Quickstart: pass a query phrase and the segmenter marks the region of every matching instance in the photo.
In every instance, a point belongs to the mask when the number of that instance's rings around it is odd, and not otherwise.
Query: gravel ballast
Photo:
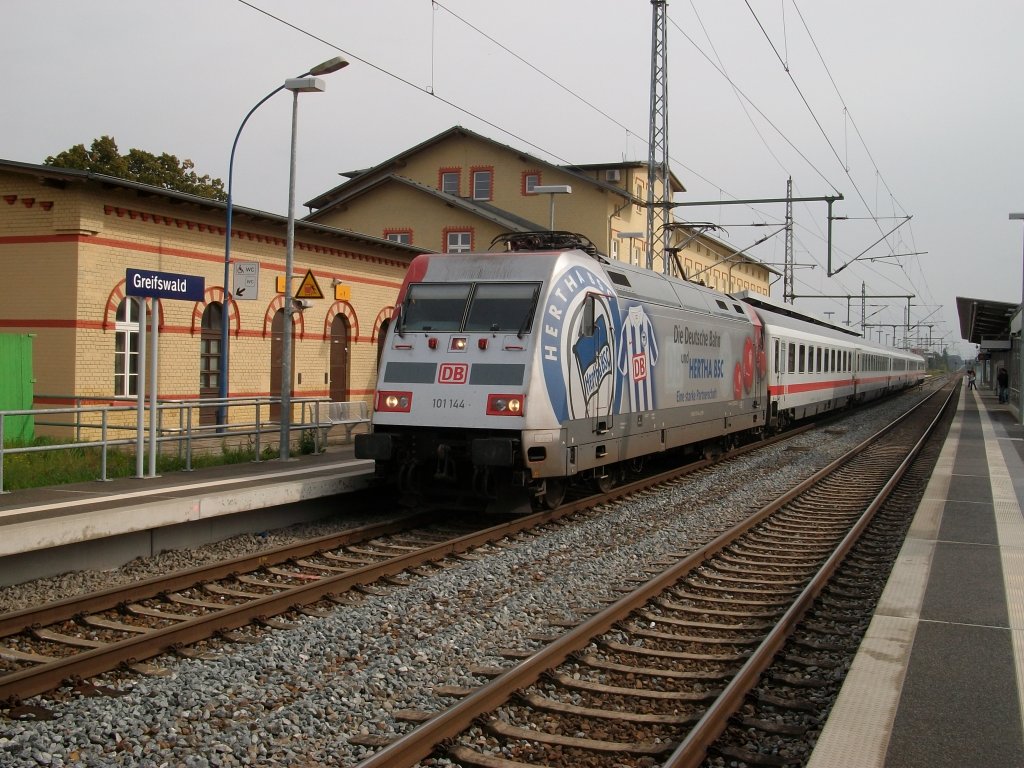
[[[392,717],[398,709],[440,710],[454,702],[432,691],[442,685],[473,686],[485,682],[468,671],[475,665],[510,666],[501,650],[537,648],[530,634],[560,632],[550,622],[579,618],[602,607],[628,579],[649,578],[644,569],[667,555],[694,548],[723,527],[742,518],[781,489],[810,474],[867,437],[907,403],[917,392],[854,414],[825,434],[820,430],[694,475],[655,494],[643,495],[516,541],[512,546],[487,548],[485,557],[421,576],[409,575],[410,586],[387,586],[385,595],[365,595],[358,605],[340,607],[328,618],[303,618],[296,630],[261,630],[254,645],[218,645],[215,660],[158,659],[171,673],[166,677],[125,676],[113,682],[125,695],[114,697],[82,697],[66,692],[34,702],[55,712],[53,721],[6,721],[0,736],[0,764],[12,766],[196,766],[354,764],[375,750],[349,742],[353,736],[394,737],[414,727]],[[285,538],[326,533],[329,527],[321,525],[260,537],[238,537],[209,548],[136,562],[116,572],[79,574],[7,588],[1,591],[3,611],[197,564],[210,557],[224,558],[283,543]],[[367,521],[348,520],[339,523],[347,528]]]

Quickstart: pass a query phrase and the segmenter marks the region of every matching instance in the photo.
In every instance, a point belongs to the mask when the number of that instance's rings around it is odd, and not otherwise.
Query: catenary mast
[[[662,271],[667,274],[671,272],[669,254],[671,231],[665,224],[669,224],[671,196],[669,169],[668,136],[667,0],[652,0],[652,47],[648,173],[646,242],[647,246],[647,268],[653,270],[656,256],[661,257]],[[657,183],[659,176],[661,181],[660,190]]]

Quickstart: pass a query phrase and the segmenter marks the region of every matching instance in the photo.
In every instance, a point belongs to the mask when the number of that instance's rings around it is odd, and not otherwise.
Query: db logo
[[[634,381],[641,381],[647,379],[647,359],[646,354],[632,355],[632,377]]]
[[[468,372],[469,368],[468,364],[460,363],[444,363],[440,366],[438,382],[444,384],[465,384],[468,379]]]

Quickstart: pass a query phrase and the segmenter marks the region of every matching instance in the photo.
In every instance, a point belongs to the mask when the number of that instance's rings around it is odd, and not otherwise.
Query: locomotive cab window
[[[471,288],[470,284],[446,283],[421,283],[411,285],[402,314],[402,326],[404,331],[456,331],[461,329]]]
[[[594,336],[596,328],[595,327],[596,322],[595,315],[595,299],[594,294],[588,293],[585,299],[583,307],[583,317],[580,332],[580,337],[590,337]]]
[[[530,330],[540,286],[535,283],[479,283],[474,290],[464,331],[503,331],[525,333]]]

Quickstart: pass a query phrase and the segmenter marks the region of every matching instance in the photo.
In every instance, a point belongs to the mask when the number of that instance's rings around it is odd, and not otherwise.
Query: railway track
[[[319,615],[333,603],[345,603],[345,593],[481,547],[682,476],[705,468],[716,462],[706,460],[679,467],[614,488],[611,492],[577,499],[560,507],[481,528],[481,520],[437,523],[437,513],[424,512],[388,523],[355,529],[255,554],[0,616],[0,700],[11,718],[36,719],[49,716],[44,707],[22,705],[26,699],[72,683],[79,692],[111,693],[109,688],[90,686],[88,679],[118,669],[159,676],[164,670],[147,661],[169,651],[188,658],[204,655],[194,646],[214,637],[231,643],[248,641],[238,630],[255,623],[271,630],[289,629],[288,614]],[[735,450],[717,460],[725,460],[806,431],[806,427]]]
[[[564,766],[698,766],[758,684],[766,670],[896,486],[949,402],[952,387],[947,387],[913,411],[733,529],[675,563],[626,596],[508,670],[480,670],[478,675],[494,678],[477,689],[446,692],[463,700],[442,713],[406,712],[407,719],[423,723],[360,764],[360,768],[401,768],[428,758],[444,758],[464,766],[507,768],[529,765]]]
[[[162,668],[147,661],[169,651],[185,656],[203,655],[195,647],[211,637],[237,643],[248,640],[242,629],[253,624],[272,630],[288,629],[290,614],[318,615],[345,600],[344,593],[459,555],[610,501],[665,483],[774,442],[788,439],[808,430],[809,426],[734,451],[714,461],[701,461],[617,487],[607,494],[578,499],[562,507],[480,529],[465,522],[438,525],[430,514],[414,515],[391,523],[352,530],[200,568],[0,616],[0,699],[11,718],[36,719],[48,716],[46,709],[21,705],[27,699],[71,683],[80,691],[90,691],[89,679],[113,670],[126,669],[149,675],[162,674]]]

